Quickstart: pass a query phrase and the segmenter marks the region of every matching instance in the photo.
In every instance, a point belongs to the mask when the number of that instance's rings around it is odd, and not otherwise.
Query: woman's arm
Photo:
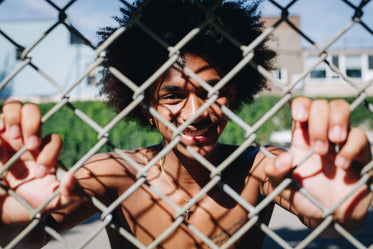
[[[311,101],[305,98],[298,98],[293,101],[292,108],[292,114],[294,122],[290,152],[284,152],[277,156],[263,160],[263,168],[262,191],[266,195],[270,194],[286,177],[291,177],[298,187],[302,187],[316,199],[327,210],[331,209],[348,195],[347,199],[332,212],[334,220],[350,231],[356,230],[363,222],[372,201],[372,193],[365,184],[354,192],[354,187],[360,179],[360,169],[372,160],[369,142],[363,130],[349,127],[349,107],[346,101],[340,100],[334,100],[330,103],[324,100]],[[304,224],[311,228],[315,228],[325,217],[326,213],[297,190],[293,185],[289,186],[281,194],[275,198],[276,203],[297,215]],[[334,237],[338,236],[333,229],[327,229],[323,235]],[[339,150],[335,149],[335,144],[339,144]]]

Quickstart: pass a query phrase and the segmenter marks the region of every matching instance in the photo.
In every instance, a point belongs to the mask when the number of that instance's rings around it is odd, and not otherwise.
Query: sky
[[[315,41],[321,46],[327,43],[346,26],[348,25],[355,11],[342,0],[297,0],[289,9],[290,15],[295,15],[300,17],[301,27],[311,39]],[[121,4],[119,0],[76,0],[68,9],[67,13],[69,22],[73,24],[76,28],[94,43],[97,42],[96,32],[99,27],[110,26],[115,26],[116,24],[112,17],[119,14],[119,7]],[[58,12],[44,0],[0,0],[0,21],[6,21],[40,19],[56,19]],[[337,43],[333,46],[337,48],[352,47],[358,47],[373,48],[373,34],[369,33],[359,25],[354,25],[350,30],[339,39]],[[268,0],[264,0],[261,9],[264,16],[277,16],[281,15],[280,10],[272,3]],[[365,7],[362,19],[371,30],[373,30],[373,0],[371,0]],[[70,1],[64,0],[50,0],[61,8]],[[289,4],[292,0],[275,0],[279,5],[284,6]],[[359,4],[361,0],[348,0],[355,6]],[[305,47],[310,46],[304,39],[302,45]]]

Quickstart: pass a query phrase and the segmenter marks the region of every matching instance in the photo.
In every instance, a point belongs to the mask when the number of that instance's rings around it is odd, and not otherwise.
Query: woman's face
[[[151,105],[167,120],[177,127],[178,127],[193,116],[207,100],[207,92],[193,79],[186,74],[179,68],[174,66],[167,71],[164,76],[160,78],[155,87],[153,94],[150,98]],[[213,156],[219,138],[227,123],[228,119],[223,113],[220,107],[215,103],[207,109],[190,125],[182,132],[181,141],[183,144],[188,146],[206,158]],[[215,69],[208,64],[205,60],[197,56],[187,54],[185,57],[185,66],[194,72],[198,77],[211,85],[215,85],[221,78]],[[221,89],[219,97],[216,101],[219,105],[224,105],[229,107],[236,95],[236,87],[232,84]],[[155,120],[156,126],[163,137],[165,146],[171,142],[173,133],[168,127],[158,120]],[[181,144],[177,144],[176,149],[185,156],[192,157]]]

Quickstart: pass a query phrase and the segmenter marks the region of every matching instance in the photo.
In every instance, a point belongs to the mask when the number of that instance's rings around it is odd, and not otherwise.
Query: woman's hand
[[[334,100],[329,103],[325,100],[312,100],[302,97],[294,100],[292,104],[292,114],[293,120],[292,141],[290,151],[281,154],[270,162],[265,169],[266,174],[270,180],[272,187],[275,188],[294,167],[298,163],[292,174],[294,181],[309,192],[312,196],[326,208],[331,208],[350,194],[356,184],[359,180],[362,167],[372,160],[370,148],[370,144],[364,131],[359,128],[350,128],[349,120],[350,116],[349,105],[345,100]],[[349,228],[354,229],[360,225],[367,212],[372,200],[372,194],[365,184],[346,199],[333,213],[335,220]],[[281,195],[277,200],[281,205],[297,214],[308,226],[313,227],[323,219],[324,212],[298,191],[291,187],[283,191]],[[311,156],[302,162],[311,151],[314,151]]]
[[[63,195],[56,197],[47,207],[47,209],[56,208],[61,205],[64,198],[69,196],[75,184],[75,180],[71,174],[66,174],[61,183],[57,182],[56,171],[56,163],[60,152],[62,148],[62,140],[57,134],[51,134],[43,139],[41,137],[41,112],[37,105],[33,104],[24,104],[15,100],[9,100],[4,103],[0,120],[0,169],[3,169],[7,162],[16,153],[25,147],[27,149],[14,164],[13,164],[2,174],[2,181],[6,188],[10,188],[26,201],[31,207],[36,208],[44,203],[60,185]],[[4,188],[0,188],[1,220],[3,224],[21,224],[30,220],[30,212],[14,198],[8,195]]]

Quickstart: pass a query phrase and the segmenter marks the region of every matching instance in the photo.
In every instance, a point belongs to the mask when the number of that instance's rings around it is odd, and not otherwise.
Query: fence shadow
[[[356,249],[356,247],[350,243],[347,239],[343,238],[339,239],[330,239],[318,237],[305,248],[314,249],[312,248],[319,249]],[[361,243],[367,247],[373,245],[373,210],[370,210],[366,219],[362,227],[355,233],[352,235]],[[284,228],[274,230],[281,238],[288,242],[291,246],[295,247],[297,245],[305,238],[310,234],[310,230],[307,229],[295,230]],[[267,236],[264,245],[263,249],[271,249],[284,248],[279,245],[273,240]]]

